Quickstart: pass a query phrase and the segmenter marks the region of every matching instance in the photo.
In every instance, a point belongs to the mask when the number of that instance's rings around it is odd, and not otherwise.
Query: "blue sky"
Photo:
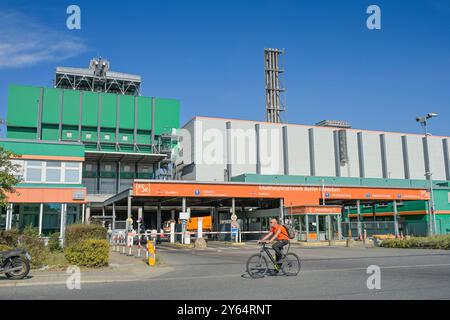
[[[177,0],[141,1],[42,1],[0,0],[0,117],[6,117],[8,83],[51,87],[55,66],[87,67],[90,58],[100,55],[110,60],[112,70],[140,74],[143,80],[143,95],[176,98],[182,102],[181,120],[183,124],[195,115],[265,120],[263,48],[268,47],[285,48],[285,75],[287,111],[282,118],[290,123],[313,124],[324,119],[340,119],[349,121],[354,128],[411,132],[422,132],[414,118],[431,111],[440,115],[430,123],[430,131],[436,135],[450,135],[450,0],[380,1],[349,0],[341,1],[232,0],[186,1]],[[381,7],[382,30],[368,30],[366,26],[366,9],[371,3]],[[75,3],[81,7],[81,30],[67,30],[66,25],[66,7]]]

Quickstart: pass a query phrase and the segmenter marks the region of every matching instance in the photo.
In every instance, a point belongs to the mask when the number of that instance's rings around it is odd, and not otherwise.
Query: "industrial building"
[[[0,227],[8,229],[15,227],[36,226],[44,237],[53,232],[64,234],[65,226],[71,223],[100,221],[117,229],[126,229],[126,219],[132,218],[134,229],[138,219],[146,229],[161,229],[164,221],[173,219],[179,222],[179,213],[190,211],[192,216],[212,216],[214,230],[229,230],[231,215],[236,214],[241,230],[266,230],[270,216],[289,219],[298,231],[298,240],[314,241],[340,239],[346,236],[359,236],[364,228],[369,234],[386,233],[424,235],[430,232],[442,234],[450,233],[450,168],[449,137],[354,129],[345,122],[324,121],[314,125],[283,124],[280,114],[285,108],[282,98],[283,89],[278,78],[283,71],[278,65],[282,51],[266,49],[266,100],[267,122],[217,118],[195,117],[180,128],[179,119],[179,100],[141,96],[141,76],[109,71],[109,62],[94,58],[87,69],[57,67],[53,88],[10,85],[8,99],[7,138],[0,141],[0,146],[17,154],[15,161],[22,169],[16,174],[23,180],[17,187],[17,192],[10,195],[8,207],[1,210]],[[433,193],[426,175],[432,173]]]
[[[7,228],[17,227],[22,228],[30,224],[44,234],[55,231],[63,232],[65,223],[86,221],[86,211],[90,218],[102,214],[102,204],[105,199],[132,186],[133,179],[172,179],[172,151],[177,146],[175,131],[179,126],[179,100],[140,96],[140,76],[109,71],[109,63],[105,60],[95,58],[87,69],[58,67],[55,74],[55,84],[53,88],[16,85],[9,85],[6,139],[0,140],[0,146],[19,155],[14,161],[22,168],[17,174],[21,181],[16,192],[10,196],[8,209],[2,208],[1,224]],[[77,213],[74,218],[69,218],[73,211]]]

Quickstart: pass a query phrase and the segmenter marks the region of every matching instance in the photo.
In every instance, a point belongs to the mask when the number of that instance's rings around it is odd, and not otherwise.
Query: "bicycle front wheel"
[[[296,276],[300,271],[301,267],[300,258],[294,253],[288,253],[286,255],[282,265],[282,270],[286,276]]]
[[[251,278],[262,278],[266,274],[268,270],[268,266],[267,259],[261,254],[256,254],[251,256],[248,260],[246,265],[247,271]]]

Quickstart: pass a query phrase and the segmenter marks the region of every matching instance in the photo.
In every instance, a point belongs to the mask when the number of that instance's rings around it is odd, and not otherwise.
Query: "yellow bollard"
[[[150,266],[154,266],[156,261],[155,249],[153,243],[152,245],[151,241],[147,240],[148,256],[148,265]]]

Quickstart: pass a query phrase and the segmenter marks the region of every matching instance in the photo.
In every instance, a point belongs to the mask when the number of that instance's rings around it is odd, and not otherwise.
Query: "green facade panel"
[[[58,125],[50,125],[44,124],[42,127],[41,139],[44,140],[58,140],[58,137],[59,129]]]
[[[137,102],[138,100],[138,107],[137,105],[138,110],[137,119],[137,129],[140,130],[151,130],[152,128],[152,98],[146,97],[138,97]]]
[[[42,122],[48,124],[59,124],[61,104],[61,90],[52,88],[44,88],[43,100],[42,117]]]
[[[99,98],[99,94],[91,92],[85,91],[87,92],[83,92],[82,109],[82,125],[90,127],[97,127],[98,123],[98,110]]]
[[[37,137],[37,129],[35,128],[26,128],[12,127],[8,127],[7,130],[7,138],[16,139],[26,139],[30,140],[38,138]]]
[[[65,126],[65,124],[62,128],[62,136],[61,140],[66,141],[77,141],[78,139],[78,127],[76,126]]]
[[[22,155],[38,155],[59,156],[84,157],[84,148],[83,144],[69,144],[59,143],[37,142],[39,141],[32,142],[5,140],[0,140],[0,146],[17,154]]]
[[[110,128],[115,128],[116,126],[117,110],[117,96],[119,95],[114,94],[102,93],[100,94],[101,98],[101,116],[100,123],[101,127]]]
[[[81,138],[82,141],[91,142],[96,142],[97,140],[97,128],[91,127],[82,127],[82,131]]]
[[[449,211],[450,213],[450,189],[446,188],[448,189],[434,189],[434,192],[433,192],[436,210],[443,211]]]
[[[137,135],[137,144],[151,144],[151,132],[149,131],[144,131],[138,130]]]
[[[155,135],[159,135],[162,133],[171,133],[172,128],[179,128],[179,101],[173,99],[169,99],[155,98],[155,109],[154,113],[155,117],[155,126],[154,131]]]
[[[7,138],[35,140],[38,136],[37,131],[39,124],[39,106],[42,106],[40,138],[45,141],[78,141],[80,138],[89,150],[95,149],[97,141],[101,142],[102,149],[115,151],[113,143],[118,142],[121,150],[134,152],[133,143],[139,144],[140,152],[151,152],[151,135],[155,134],[155,141],[158,141],[158,134],[171,132],[173,128],[179,128],[179,104],[177,100],[115,94],[74,90],[10,85],[9,90],[9,98]],[[80,120],[81,118],[81,136],[79,132]],[[100,135],[97,134],[99,125],[101,131]],[[135,139],[134,130],[137,134]]]
[[[134,129],[134,120],[135,116],[134,105],[135,97],[133,96],[123,95],[118,97],[120,97],[120,101],[119,124],[119,128],[124,129]]]
[[[37,87],[22,86],[10,85],[9,87],[8,104],[7,121],[11,126],[20,127],[37,127],[38,111],[38,107],[40,102],[41,92],[41,88]]]
[[[134,142],[133,139],[133,130],[126,130],[120,129],[122,130],[119,130],[118,142],[122,143],[123,144],[131,144]]]
[[[105,128],[101,128],[100,135],[100,141],[105,142],[110,142],[112,143],[116,141],[116,138],[115,129]]]
[[[65,125],[78,125],[79,121],[80,109],[80,91],[72,90],[63,90],[63,110],[62,123]]]

